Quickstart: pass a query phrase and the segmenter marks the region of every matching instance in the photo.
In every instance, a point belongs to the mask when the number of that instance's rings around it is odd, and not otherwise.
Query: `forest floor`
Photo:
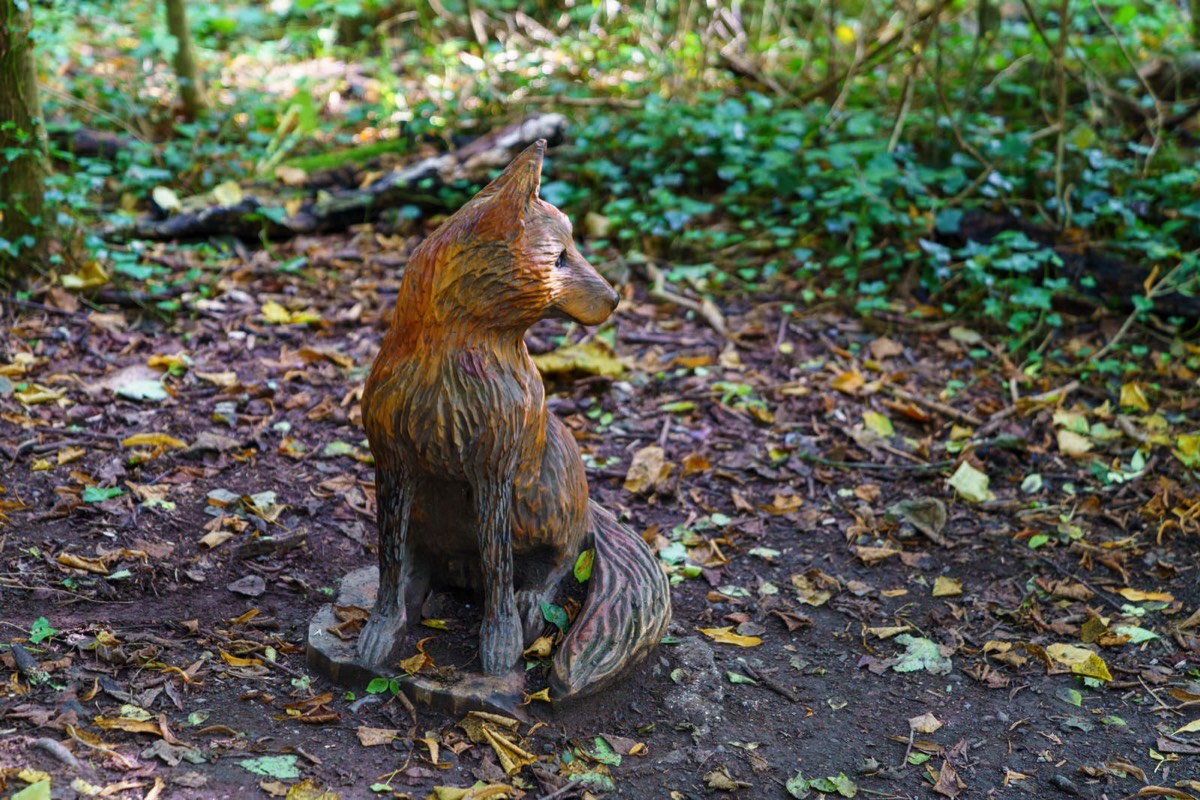
[[[1121,320],[1077,318],[1054,341],[1066,354],[1031,378],[1009,364],[981,327],[897,315],[862,321],[828,307],[792,310],[786,285],[771,298],[717,300],[730,340],[679,306],[653,301],[634,279],[610,328],[623,373],[598,377],[605,334],[546,322],[529,334],[535,354],[585,341],[576,373],[547,376],[551,408],[580,435],[593,496],[643,533],[678,579],[670,637],[635,673],[598,697],[557,711],[535,700],[507,737],[538,760],[506,776],[495,747],[473,741],[463,720],[331,683],[305,670],[307,623],[348,572],[374,561],[374,489],[360,422],[359,393],[385,327],[410,238],[361,230],[351,237],[305,239],[203,263],[196,249],[165,248],[146,257],[177,271],[215,271],[212,297],[184,294],[170,316],[114,305],[91,309],[60,289],[4,309],[0,357],[0,718],[0,796],[14,794],[48,776],[51,796],[168,797],[308,797],[567,798],[608,790],[622,797],[1200,797],[1200,489],[1184,462],[1196,463],[1198,349],[1145,334],[1140,366],[1121,377],[1071,370],[1071,354],[1106,343]],[[472,669],[440,641],[473,636],[469,611],[426,646],[436,665]],[[652,468],[625,484],[633,460]]]

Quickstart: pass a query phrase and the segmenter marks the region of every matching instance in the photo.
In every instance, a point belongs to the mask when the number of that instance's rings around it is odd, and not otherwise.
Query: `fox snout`
[[[619,296],[609,283],[578,253],[564,254],[564,262],[555,271],[554,280],[556,284],[555,299],[551,310],[553,315],[565,317],[585,325],[596,325],[607,319],[618,305]]]

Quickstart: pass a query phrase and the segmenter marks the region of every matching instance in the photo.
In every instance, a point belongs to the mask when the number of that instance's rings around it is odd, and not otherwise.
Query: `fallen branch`
[[[666,288],[666,279],[664,274],[658,267],[651,263],[644,263],[644,268],[652,283],[649,290],[651,298],[665,301],[692,310],[699,316],[719,335],[730,344],[731,340],[723,315],[713,302],[707,298],[697,301],[674,292]]]
[[[445,203],[437,192],[442,187],[460,182],[481,185],[537,139],[545,139],[552,145],[562,142],[566,121],[560,114],[538,114],[485,135],[457,151],[429,157],[391,172],[362,189],[342,190],[324,193],[306,202],[294,214],[288,214],[281,204],[268,203],[246,193],[236,204],[211,206],[195,211],[181,213],[162,219],[140,218],[129,227],[110,231],[109,236],[162,240],[184,240],[220,236],[232,236],[253,241],[286,239],[296,235],[337,230],[373,219],[382,211],[412,204],[426,209],[445,210]]]

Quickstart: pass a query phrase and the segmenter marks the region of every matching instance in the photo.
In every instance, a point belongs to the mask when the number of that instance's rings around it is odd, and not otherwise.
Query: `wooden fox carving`
[[[538,196],[545,141],[540,139],[413,251],[402,278],[392,323],[367,381],[362,403],[364,425],[376,463],[380,578],[376,605],[358,643],[359,662],[379,666],[394,655],[428,591],[441,587],[467,588],[483,597],[479,649],[483,672],[499,675],[511,671],[543,626],[540,603],[551,599],[582,549],[594,546],[595,558],[587,600],[555,656],[550,688],[558,699],[590,692],[647,653],[663,635],[670,618],[669,586],[658,562],[641,539],[590,500],[580,451],[565,425],[546,410],[543,384],[524,344],[523,333],[539,319],[561,316],[590,326],[604,321],[617,306],[618,295],[575,248],[568,218]]]

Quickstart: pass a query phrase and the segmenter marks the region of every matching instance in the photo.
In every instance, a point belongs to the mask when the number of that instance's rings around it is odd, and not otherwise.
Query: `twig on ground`
[[[887,386],[886,390],[900,399],[920,405],[963,423],[976,427],[983,425],[983,420],[968,412],[964,412],[937,401],[930,400],[894,386]]]
[[[784,686],[764,671],[756,670],[748,663],[741,665],[751,678],[759,682],[765,687],[794,703],[799,701],[798,696],[790,689]]]
[[[698,301],[678,294],[666,288],[666,279],[664,274],[655,264],[647,263],[643,265],[652,282],[649,292],[651,297],[669,302],[692,310],[704,320],[716,332],[729,344],[731,341],[723,315],[713,302],[707,298]]]
[[[991,433],[1007,419],[1017,414],[1018,407],[1014,404],[994,413],[976,432],[976,438],[984,438]],[[1026,401],[1032,404],[1061,400],[1079,388],[1079,381],[1072,381],[1066,385],[1026,398]]]

